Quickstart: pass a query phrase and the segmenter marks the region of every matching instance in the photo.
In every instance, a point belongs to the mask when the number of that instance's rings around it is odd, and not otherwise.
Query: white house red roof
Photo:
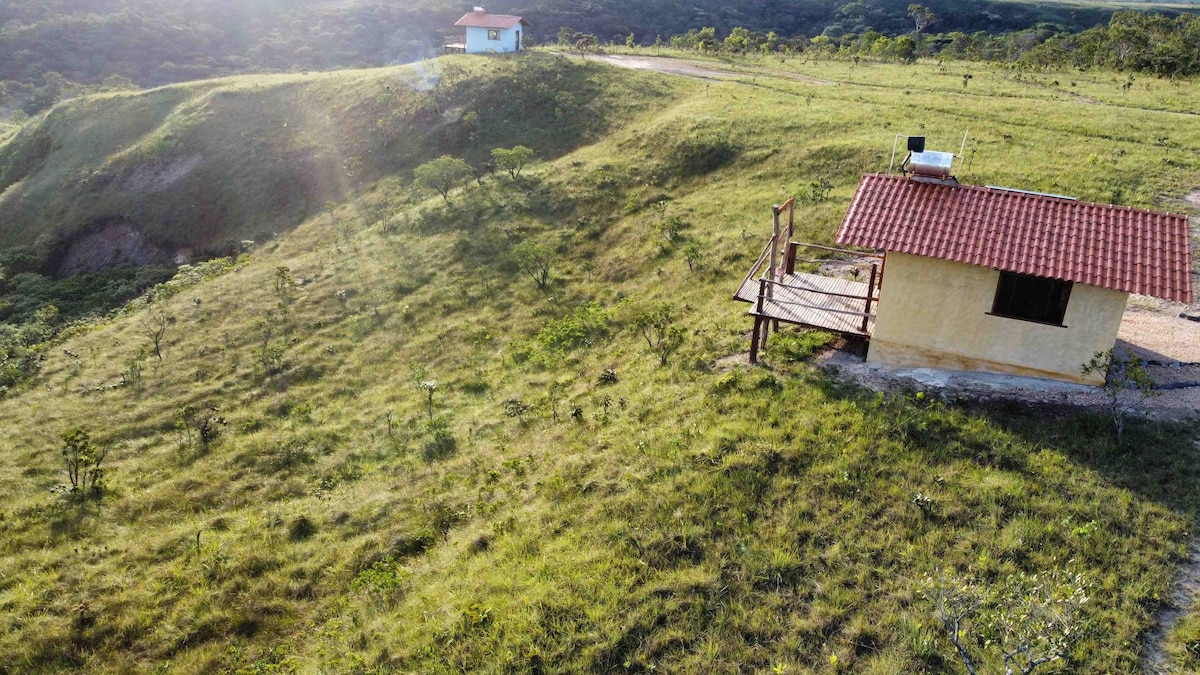
[[[494,29],[509,29],[521,24],[528,26],[528,22],[521,17],[506,15],[494,15],[483,12],[472,12],[466,14],[454,24],[459,27],[474,27]]]
[[[898,176],[867,174],[862,178],[837,237],[837,243],[949,260],[995,268],[1004,271],[1059,279],[1182,302],[1192,302],[1191,255],[1188,220],[1185,216],[1119,206],[1080,202],[1065,198],[998,188],[927,183]]]

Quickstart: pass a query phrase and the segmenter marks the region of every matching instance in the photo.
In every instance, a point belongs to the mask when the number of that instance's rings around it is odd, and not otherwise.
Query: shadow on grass
[[[939,460],[969,459],[982,466],[1026,472],[1028,457],[1037,449],[1052,449],[1063,453],[1075,465],[1092,469],[1110,483],[1193,519],[1200,515],[1200,433],[1188,423],[1131,418],[1119,443],[1110,419],[1105,412],[1076,406],[1015,401],[996,401],[968,404],[950,404],[909,391],[882,395],[859,385],[841,382],[824,373],[810,373],[805,382],[830,398],[875,407],[885,415],[893,432]],[[981,420],[1003,435],[966,432],[963,420]]]

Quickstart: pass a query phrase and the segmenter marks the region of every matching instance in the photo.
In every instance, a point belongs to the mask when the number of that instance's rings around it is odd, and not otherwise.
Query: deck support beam
[[[872,264],[866,297],[864,313],[869,315],[871,311],[872,301],[876,284],[878,272],[878,264]],[[864,316],[862,322],[861,331],[867,334],[869,316]]]
[[[757,364],[758,360],[760,333],[764,320],[762,316],[755,316],[751,342],[749,360],[751,364]]]

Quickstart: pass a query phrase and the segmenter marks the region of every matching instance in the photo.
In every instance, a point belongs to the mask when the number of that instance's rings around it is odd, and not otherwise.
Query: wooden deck
[[[749,313],[754,319],[749,356],[750,363],[757,363],[759,351],[766,348],[768,336],[782,322],[869,339],[875,327],[875,309],[883,276],[884,257],[883,253],[831,247],[827,245],[794,241],[795,198],[790,198],[783,205],[772,205],[772,236],[734,294],[734,299],[752,304]],[[795,272],[796,263],[824,265],[832,261],[843,261],[842,267],[858,273],[854,281],[838,276]],[[821,259],[799,258],[800,249],[817,252]],[[785,213],[788,218],[785,228],[781,218]],[[863,276],[867,281],[858,281],[857,276]]]
[[[784,274],[765,284],[758,278],[746,279],[735,295],[735,299],[752,304],[749,315],[815,328],[829,330],[851,335],[870,336],[874,328],[875,314],[866,312],[866,299],[869,287],[868,283],[806,273]],[[768,291],[759,310],[760,289]],[[872,302],[872,310],[879,297],[876,288]]]

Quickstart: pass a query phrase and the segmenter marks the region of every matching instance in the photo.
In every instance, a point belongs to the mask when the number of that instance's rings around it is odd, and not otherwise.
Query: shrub
[[[664,304],[657,307],[645,310],[634,317],[632,326],[646,341],[649,351],[657,356],[661,365],[667,365],[670,357],[675,352],[683,345],[685,338],[684,329],[674,324],[674,315],[673,308],[668,304]]]
[[[377,561],[369,568],[360,572],[352,582],[350,588],[351,592],[364,595],[385,602],[391,602],[398,598],[404,589],[405,583],[411,575],[408,571],[400,568],[394,559],[390,557],[384,560]]]
[[[300,541],[309,539],[317,532],[316,524],[305,515],[301,515],[292,522],[289,527],[289,538],[293,541]]]
[[[104,470],[101,466],[108,453],[108,446],[97,446],[91,439],[90,433],[81,426],[63,434],[63,444],[62,454],[66,467],[69,483],[69,492],[78,499],[90,497],[98,497],[103,491]]]
[[[220,427],[226,424],[225,418],[219,415],[219,409],[215,404],[210,402],[199,407],[188,405],[181,408],[178,413],[179,425],[185,430],[188,441],[198,440],[202,449],[207,450],[211,442],[215,440],[219,434]]]
[[[447,458],[455,453],[457,448],[457,442],[444,419],[437,419],[427,422],[426,429],[429,437],[424,446],[423,451],[424,458],[429,461]]]
[[[536,340],[546,350],[559,353],[565,353],[583,347],[591,346],[596,339],[603,337],[607,334],[609,316],[607,312],[599,303],[591,302],[577,307],[572,313],[564,317],[546,322],[537,335]]]

